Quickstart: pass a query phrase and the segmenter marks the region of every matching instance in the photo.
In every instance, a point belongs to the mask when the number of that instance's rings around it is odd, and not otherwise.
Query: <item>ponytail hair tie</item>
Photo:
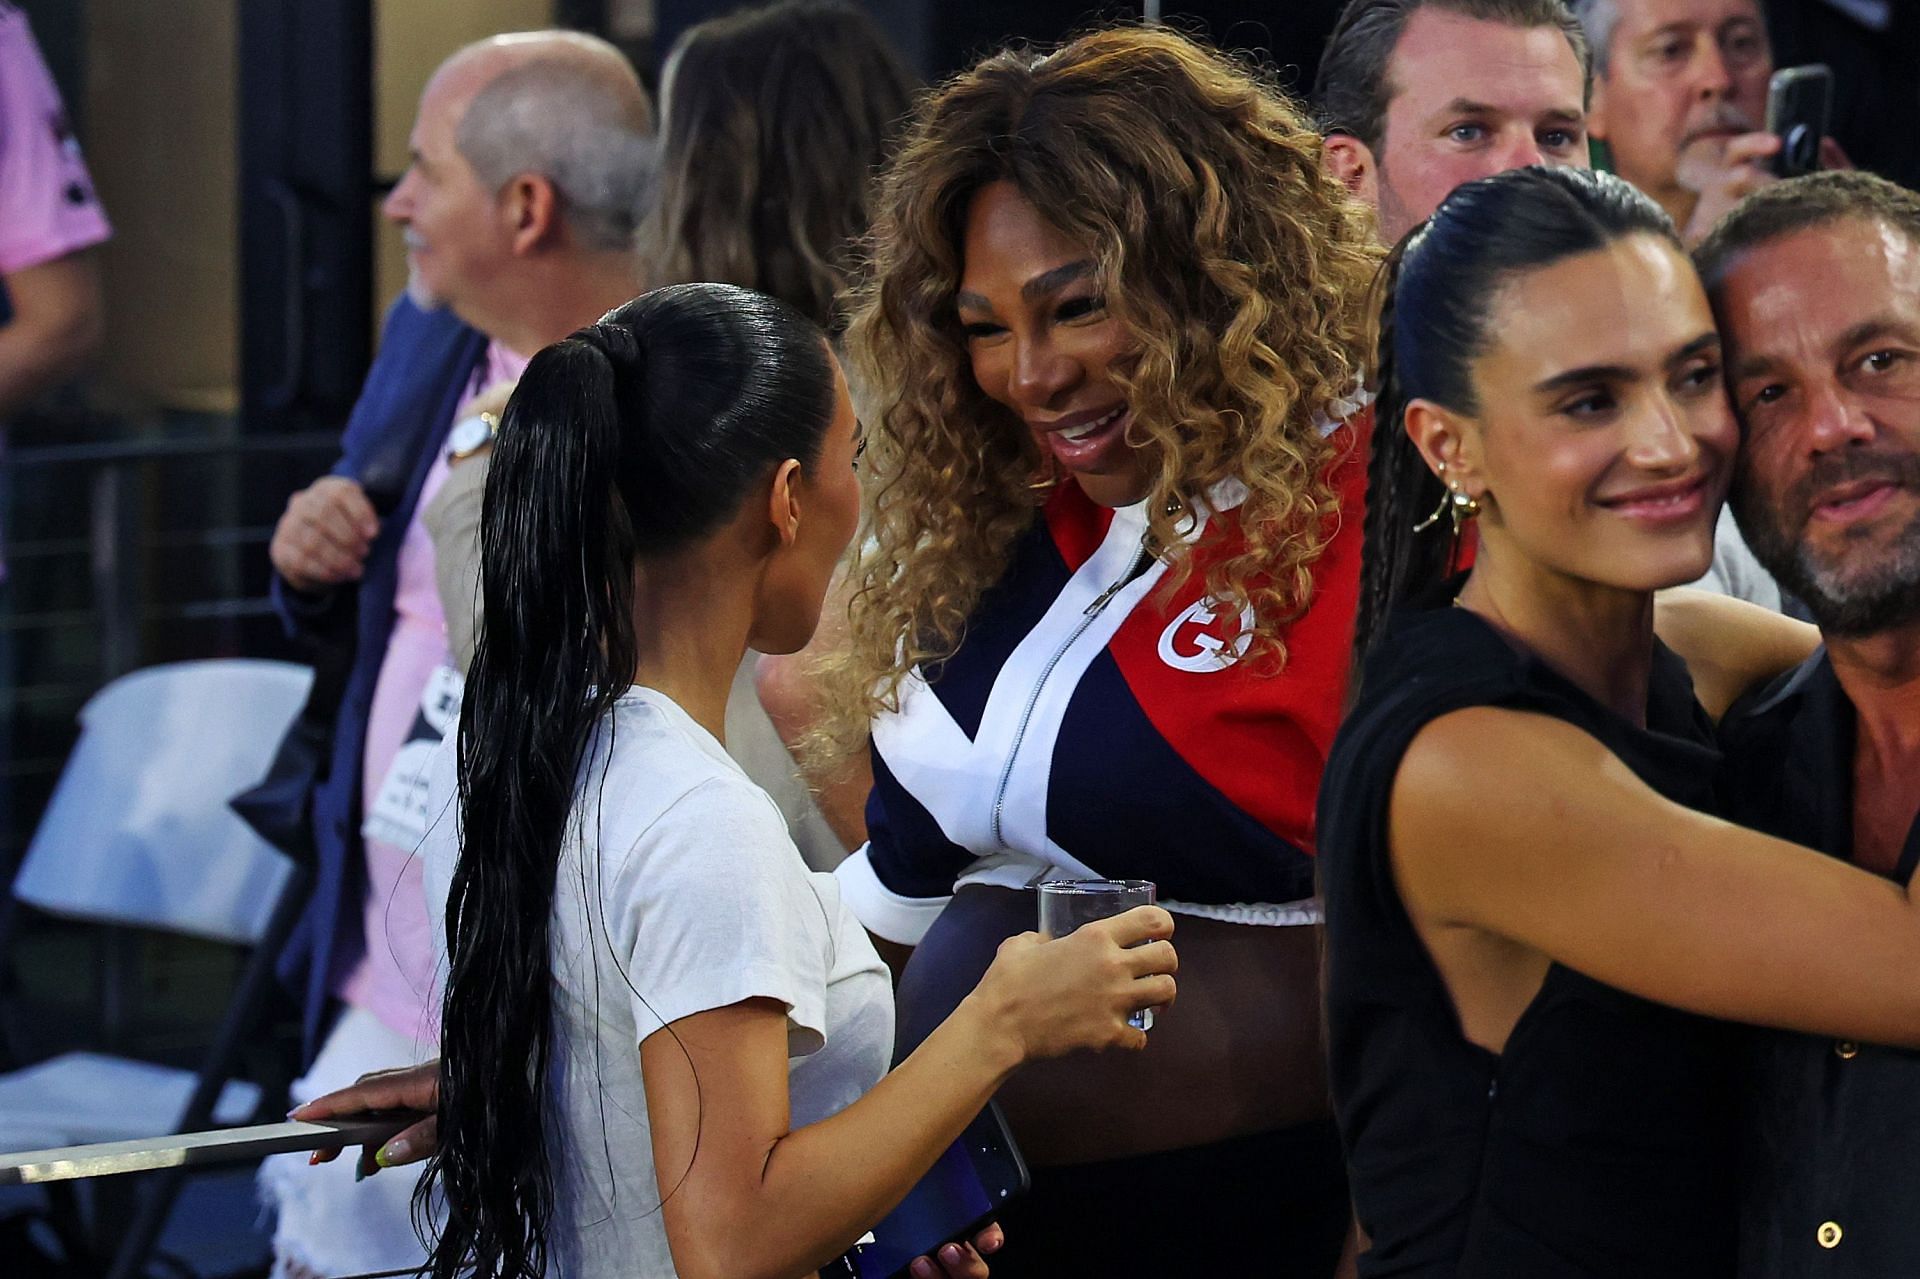
[[[601,321],[578,331],[575,336],[601,352],[618,374],[625,374],[637,367],[641,355],[638,338],[629,326]]]

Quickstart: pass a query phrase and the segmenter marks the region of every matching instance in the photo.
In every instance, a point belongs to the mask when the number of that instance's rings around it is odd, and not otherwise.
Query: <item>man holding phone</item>
[[[1587,30],[1594,57],[1595,83],[1589,118],[1590,136],[1606,146],[1611,168],[1659,202],[1673,218],[1689,245],[1696,243],[1746,195],[1776,180],[1774,166],[1782,141],[1766,128],[1769,83],[1775,70],[1761,0],[1576,0],[1574,7]],[[1832,139],[1821,139],[1821,168],[1850,167]]]

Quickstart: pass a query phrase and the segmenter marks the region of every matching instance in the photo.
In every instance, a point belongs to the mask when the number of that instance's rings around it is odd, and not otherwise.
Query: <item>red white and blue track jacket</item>
[[[1245,626],[1205,597],[1205,568],[1235,550],[1240,485],[1219,485],[1187,536],[1198,541],[1205,521],[1229,521],[1228,537],[1197,549],[1195,570],[1169,600],[1160,591],[1168,566],[1144,552],[1145,504],[1113,510],[1093,504],[1075,484],[1063,484],[1017,543],[1006,575],[982,597],[960,647],[929,683],[916,668],[903,688],[900,710],[875,721],[868,844],[839,867],[843,893],[868,929],[893,941],[916,944],[958,884],[1022,887],[1055,877],[1152,879],[1169,910],[1237,922],[1279,925],[1317,921],[1312,853],[1314,802],[1345,694],[1359,573],[1369,410],[1327,427],[1342,446],[1331,476],[1343,516],[1314,571],[1312,606],[1286,629],[1287,662],[1279,674],[1240,657]]]

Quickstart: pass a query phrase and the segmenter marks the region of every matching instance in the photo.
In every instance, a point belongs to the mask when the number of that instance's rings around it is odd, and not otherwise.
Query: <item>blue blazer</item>
[[[315,787],[312,808],[316,860],[313,889],[304,914],[279,962],[280,975],[302,1001],[305,1057],[310,1062],[327,1030],[335,975],[357,959],[364,948],[362,908],[366,877],[362,837],[362,751],[374,689],[393,623],[399,552],[425,479],[486,347],[486,337],[445,311],[424,311],[404,296],[388,311],[380,347],[343,434],[341,457],[330,473],[354,479],[364,488],[382,521],[359,582],[314,594],[298,592],[276,573],[271,584],[274,603],[292,637],[321,651],[351,654],[351,666],[334,724],[329,765]]]

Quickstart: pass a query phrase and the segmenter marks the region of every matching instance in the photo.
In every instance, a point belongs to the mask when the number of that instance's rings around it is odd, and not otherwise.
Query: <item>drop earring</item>
[[[1438,522],[1443,513],[1450,518],[1453,535],[1457,538],[1462,532],[1466,524],[1480,513],[1481,507],[1479,501],[1456,485],[1447,485],[1439,504],[1427,518],[1414,526],[1414,532],[1422,532]],[[1444,485],[1444,470],[1440,477]]]

